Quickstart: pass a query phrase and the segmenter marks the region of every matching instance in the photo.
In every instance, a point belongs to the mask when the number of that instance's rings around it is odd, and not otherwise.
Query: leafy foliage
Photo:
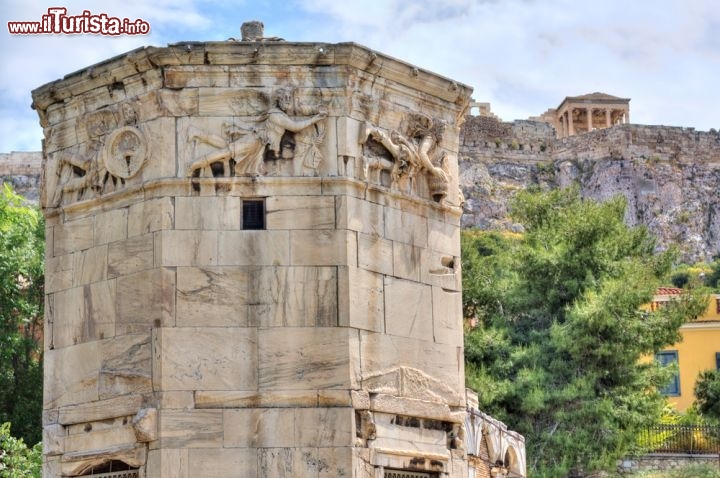
[[[696,405],[699,412],[705,417],[712,421],[720,423],[720,370],[709,370],[700,373],[694,388],[694,392],[696,399]]]
[[[705,282],[707,286],[712,288],[717,291],[720,291],[720,259],[716,259],[715,261],[710,264],[710,271],[705,277]]]
[[[44,225],[40,213],[35,209],[24,205],[22,198],[14,193],[6,183],[0,194],[0,422],[12,422],[18,435],[28,443],[37,443],[41,438],[40,418],[42,407],[42,348],[39,342],[42,337]]]
[[[662,278],[668,273],[674,257],[672,252],[654,254],[655,243],[644,228],[630,228],[623,223],[625,201],[617,198],[601,204],[581,199],[577,188],[547,192],[529,191],[519,194],[512,208],[516,219],[523,223],[527,231],[522,238],[510,238],[494,233],[468,233],[463,236],[464,305],[466,317],[476,318],[478,326],[466,334],[467,385],[478,391],[481,406],[526,436],[529,471],[533,477],[560,477],[572,472],[612,469],[618,459],[633,446],[640,429],[656,421],[665,402],[656,389],[668,380],[671,374],[652,361],[640,359],[678,340],[680,324],[704,310],[705,298],[691,292],[656,312],[643,312],[640,307],[650,301]]]
[[[42,448],[40,443],[29,449],[22,439],[15,438],[11,434],[10,423],[5,423],[0,426],[0,478],[40,478],[42,466]]]

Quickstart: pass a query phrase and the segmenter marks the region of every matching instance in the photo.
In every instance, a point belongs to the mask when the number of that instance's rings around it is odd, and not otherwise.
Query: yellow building
[[[668,396],[668,401],[681,411],[691,406],[694,401],[694,388],[698,374],[703,371],[711,369],[720,369],[720,294],[712,294],[705,312],[697,320],[684,324],[680,329],[682,340],[658,353],[656,357],[660,362],[665,363],[678,362],[678,372],[673,381],[662,392]],[[649,308],[655,310],[681,293],[682,289],[668,288],[660,288]]]

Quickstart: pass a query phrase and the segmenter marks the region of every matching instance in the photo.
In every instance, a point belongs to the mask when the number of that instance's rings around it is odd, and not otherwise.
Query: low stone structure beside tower
[[[44,435],[44,477],[91,476],[109,471],[148,477],[467,477],[464,443],[465,411],[459,241],[462,196],[458,187],[458,133],[470,99],[470,88],[355,44],[228,41],[141,48],[83,70],[33,91],[34,106],[45,129],[42,205],[47,221]]]

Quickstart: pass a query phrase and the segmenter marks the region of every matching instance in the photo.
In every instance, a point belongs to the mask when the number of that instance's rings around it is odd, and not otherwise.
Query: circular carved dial
[[[147,155],[147,142],[142,132],[136,128],[130,126],[126,126],[115,131],[111,134],[106,143],[105,150],[105,162],[107,170],[113,175],[125,179],[132,177],[140,170],[144,163]]]

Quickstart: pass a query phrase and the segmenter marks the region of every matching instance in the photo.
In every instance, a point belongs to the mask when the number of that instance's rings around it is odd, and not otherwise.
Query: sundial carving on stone
[[[120,178],[127,179],[135,175],[142,168],[147,156],[147,142],[142,132],[135,127],[127,126],[114,131],[109,137],[105,145],[105,164],[108,171],[113,175]]]

